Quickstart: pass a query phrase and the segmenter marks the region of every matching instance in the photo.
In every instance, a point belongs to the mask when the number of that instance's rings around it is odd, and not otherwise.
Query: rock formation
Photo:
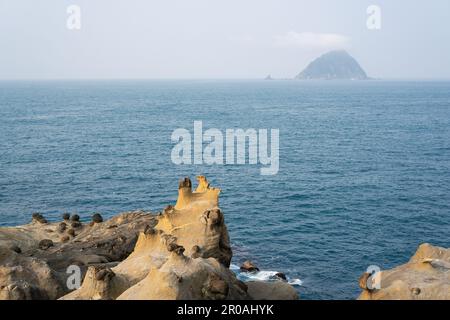
[[[315,79],[322,80],[344,79],[345,80],[367,80],[368,78],[365,72],[356,60],[345,51],[332,51],[325,54],[313,61],[300,73],[296,77],[296,79],[307,80]]]
[[[19,227],[0,228],[0,299],[208,299],[251,299],[248,285],[237,279],[229,267],[232,255],[228,233],[223,214],[218,206],[219,189],[211,187],[205,177],[199,176],[197,189],[193,192],[191,180],[186,178],[179,183],[177,203],[173,206],[168,206],[158,215],[140,211],[124,213],[106,221],[96,213],[89,224],[82,223],[79,216],[63,215],[64,222],[48,223],[41,214],[34,214],[32,223]],[[297,297],[294,289],[282,281],[275,281],[261,287],[250,286],[255,296],[269,298],[271,293],[276,293],[275,298],[292,298]],[[66,284],[68,279],[67,268],[72,265],[78,265],[82,273],[82,285],[77,289],[71,292]],[[295,292],[281,297],[278,293],[289,287]]]
[[[360,300],[450,300],[450,249],[446,249],[433,246],[429,244],[422,244],[408,263],[389,270],[382,271],[377,274],[371,275],[365,272],[360,279],[360,286],[363,290],[359,297]],[[378,286],[372,284],[378,281]]]
[[[250,261],[248,260],[241,265],[240,270],[244,272],[250,272],[259,271],[259,268]]]
[[[68,221],[59,223],[42,222],[42,218],[34,219],[30,224],[18,227],[12,227],[0,228],[0,299],[56,299],[69,292],[66,283],[68,277],[67,270],[68,266],[73,265],[79,266],[83,276],[89,266],[94,265],[114,265],[126,258],[133,251],[137,238],[138,230],[144,230],[145,226],[157,224],[154,216],[145,212],[128,212],[117,216],[105,222],[92,225],[87,225],[77,221],[72,222],[76,228],[71,227]]]

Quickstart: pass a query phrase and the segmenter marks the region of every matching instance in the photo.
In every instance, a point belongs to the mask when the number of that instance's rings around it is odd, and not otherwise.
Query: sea
[[[157,212],[176,201],[179,178],[206,175],[212,186],[221,187],[220,206],[224,213],[233,248],[233,269],[244,279],[270,280],[275,272],[283,272],[297,289],[302,299],[355,299],[359,296],[358,278],[370,266],[377,266],[382,270],[406,263],[422,242],[450,248],[450,81],[305,81],[221,80],[127,80],[25,81],[0,81],[0,226],[11,226],[28,223],[33,212],[42,212],[50,221],[58,221],[64,212],[76,212],[87,222],[95,211],[108,218],[120,212],[141,209]],[[279,129],[279,172],[275,175],[261,175],[259,164],[174,164],[170,155],[175,144],[171,137],[174,130],[183,128],[193,133],[194,121],[202,121],[203,129]],[[241,274],[237,268],[245,260],[252,260],[262,272],[254,274]]]

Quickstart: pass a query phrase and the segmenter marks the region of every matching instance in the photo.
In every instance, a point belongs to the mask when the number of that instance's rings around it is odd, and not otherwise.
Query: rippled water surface
[[[353,299],[359,294],[357,278],[372,263],[385,269],[406,262],[422,241],[450,248],[450,82],[381,82],[219,81],[95,81],[91,82],[0,82],[0,226],[22,224],[29,221],[32,212],[41,211],[50,219],[57,219],[63,211],[77,212],[87,218],[94,210],[110,216],[118,212],[140,208],[156,211],[176,200],[178,178],[206,174],[213,185],[222,187],[221,203],[233,244],[235,265],[248,258],[265,270],[283,271],[292,279],[301,279],[300,294],[305,299]],[[259,166],[217,165],[176,166],[170,161],[172,131],[177,128],[193,129],[193,120],[202,120],[204,128],[280,128],[280,172],[274,176],[260,176]]]

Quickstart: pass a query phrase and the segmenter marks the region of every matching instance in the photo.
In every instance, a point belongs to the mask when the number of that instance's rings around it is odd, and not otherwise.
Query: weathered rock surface
[[[156,221],[154,215],[143,212],[129,212],[118,215],[104,223],[89,226],[77,221],[81,225],[75,230],[67,226],[63,228],[61,222],[42,224],[43,217],[34,218],[30,224],[18,227],[12,227],[0,228],[0,299],[56,299],[69,292],[66,283],[68,275],[67,268],[71,265],[76,265],[80,267],[83,276],[89,266],[106,264],[116,264],[124,259],[133,251],[139,231],[144,229],[148,225],[154,225]]]
[[[422,244],[408,263],[389,270],[382,271],[375,275],[363,274],[360,279],[360,287],[364,290],[358,298],[361,300],[450,300],[450,249],[446,249],[433,246],[429,244]],[[378,286],[372,284],[379,280],[379,289],[374,289]]]
[[[251,299],[247,285],[239,280],[229,268],[232,255],[229,238],[223,215],[218,206],[219,189],[210,187],[205,177],[199,176],[197,189],[193,192],[191,180],[187,178],[180,182],[176,204],[165,208],[161,214],[155,215],[144,212],[128,212],[105,221],[97,214],[89,224],[82,223],[78,217],[64,215],[64,222],[49,223],[40,215],[36,215],[30,225],[12,228],[0,228],[0,299],[164,299]],[[81,266],[83,280],[80,288],[70,292],[67,288],[67,268],[71,265]],[[279,298],[280,291],[294,289],[283,282],[283,289],[263,287],[253,287],[254,294],[269,298],[272,292]]]
[[[99,279],[95,275],[98,270],[90,267],[81,288],[61,298],[64,299],[248,299],[249,297],[232,272],[228,269],[232,255],[228,234],[222,213],[218,207],[218,196],[221,189],[211,188],[205,178],[201,176],[196,190],[192,192],[192,182],[187,178],[181,181],[179,185],[178,199],[175,206],[167,206],[161,214],[155,217],[156,223],[148,226],[139,234],[138,240],[132,253],[123,261],[116,266],[110,269],[112,275],[106,279]]]

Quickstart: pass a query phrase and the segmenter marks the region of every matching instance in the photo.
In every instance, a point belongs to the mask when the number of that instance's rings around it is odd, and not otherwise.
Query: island
[[[357,61],[347,52],[343,50],[333,51],[324,54],[313,61],[301,72],[294,78],[298,80],[366,80],[370,79]]]

